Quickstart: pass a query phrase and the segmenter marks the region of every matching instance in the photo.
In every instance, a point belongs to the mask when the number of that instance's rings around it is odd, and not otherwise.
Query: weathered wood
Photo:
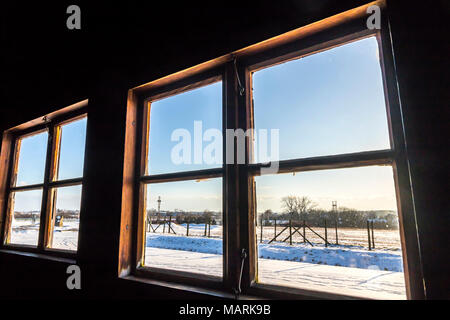
[[[368,243],[368,249],[370,252],[371,248],[371,244],[370,229],[370,223],[368,219],[367,221],[367,227]]]

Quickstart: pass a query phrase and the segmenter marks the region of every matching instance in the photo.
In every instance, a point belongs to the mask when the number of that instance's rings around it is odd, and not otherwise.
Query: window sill
[[[53,255],[31,252],[19,251],[12,249],[7,249],[4,248],[0,249],[0,254],[9,254],[22,256],[29,257],[37,259],[42,259],[52,261],[69,264],[76,264],[76,259],[61,257]]]
[[[150,285],[157,286],[165,288],[178,290],[208,296],[212,298],[230,300],[235,300],[235,296],[233,294],[219,290],[203,288],[198,287],[189,285],[170,282],[163,281],[159,280],[147,279],[130,275],[119,277],[125,280],[149,284]],[[263,300],[266,298],[253,296],[246,295],[240,295],[239,300]]]

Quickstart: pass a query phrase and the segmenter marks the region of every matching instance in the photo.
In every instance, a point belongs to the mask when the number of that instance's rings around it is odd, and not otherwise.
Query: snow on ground
[[[279,260],[295,261],[346,267],[401,272],[403,272],[401,251],[375,250],[369,251],[358,246],[328,246],[328,248],[321,244],[312,246],[302,243],[291,246],[285,243],[271,244],[263,243],[258,245],[260,258]]]
[[[375,270],[342,267],[299,262],[263,259],[259,258],[258,263],[258,283],[278,285],[327,292],[344,294],[357,297],[377,299],[393,299],[402,300],[406,298],[403,273]],[[205,253],[147,247],[145,257],[145,265],[153,267],[205,274],[221,277],[223,264],[222,255]]]
[[[62,227],[56,227],[54,228],[52,248],[55,248],[69,250],[77,250],[79,220],[74,220],[64,219]],[[16,219],[13,224],[10,241],[13,244],[23,244],[36,246],[38,241],[39,227],[39,223],[32,224],[31,219]]]
[[[383,250],[375,250],[369,251],[363,248],[355,246],[330,246],[327,248],[323,245],[316,245],[312,248],[310,245],[301,243],[291,246],[284,243],[274,243],[270,244],[264,243],[258,243],[259,258],[290,261],[305,262],[316,264],[322,264],[355,268],[381,270],[399,272],[403,272],[401,251]],[[146,246],[150,247],[198,252],[203,253],[222,254],[222,239],[199,237],[189,237],[173,235],[164,235],[152,233],[147,233],[147,242]]]
[[[346,294],[351,296],[378,299],[405,299],[405,285],[402,264],[401,251],[383,250],[378,249],[372,251],[356,246],[329,246],[317,245],[313,247],[303,244],[297,244],[290,246],[284,243],[269,244],[263,243],[258,245],[258,282],[262,283],[301,288],[326,292]],[[205,274],[215,276],[222,276],[223,261],[222,254],[222,240],[217,238],[195,237],[189,237],[174,235],[147,233],[147,238],[145,258],[145,265],[153,267]]]

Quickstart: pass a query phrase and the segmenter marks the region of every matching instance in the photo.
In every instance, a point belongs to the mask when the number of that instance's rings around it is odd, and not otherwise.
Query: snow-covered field
[[[52,248],[55,248],[69,250],[77,250],[78,236],[79,220],[75,219],[71,220],[65,219],[62,227],[56,227],[54,228]],[[10,243],[16,244],[37,245],[39,229],[39,218],[35,224],[32,224],[31,219],[17,219],[13,221]]]
[[[270,284],[314,290],[333,293],[345,294],[357,297],[377,299],[390,299],[401,300],[406,299],[403,273],[365,269],[350,268],[298,262],[263,259],[258,259],[258,283]],[[222,276],[222,255],[167,249],[147,247],[145,264],[154,267],[206,274],[218,277]]]
[[[262,283],[338,293],[361,297],[381,299],[405,299],[405,287],[401,253],[401,249],[382,249],[381,245],[369,252],[366,247],[353,245],[326,246],[317,243],[312,246],[300,242],[291,246],[287,243],[275,242],[269,244],[267,239],[258,244],[258,282]],[[222,226],[211,226],[211,238],[204,237],[204,225],[190,225],[189,237],[185,236],[186,228],[181,225],[171,224],[177,234],[161,234],[162,226],[158,228],[158,233],[147,232],[145,264],[149,266],[218,276],[222,276],[223,261],[222,254]],[[55,228],[52,247],[76,251],[78,239],[78,220],[64,220],[64,226]],[[36,245],[37,241],[39,224],[17,219],[12,226],[11,243]]]
[[[291,246],[285,243],[275,243],[269,244],[265,243],[258,244],[258,281],[263,283],[340,293],[362,297],[382,299],[405,299],[405,290],[401,251],[378,249],[370,251],[362,247],[352,246],[329,246],[317,245],[313,247],[302,243]],[[145,264],[149,266],[218,276],[222,276],[222,240],[218,238],[194,237],[188,237],[177,235],[147,233],[146,253]]]

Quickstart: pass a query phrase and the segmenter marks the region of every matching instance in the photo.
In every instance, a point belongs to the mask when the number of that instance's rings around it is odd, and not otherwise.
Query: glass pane
[[[82,186],[80,185],[75,186],[55,188],[54,192],[55,202],[55,206],[53,210],[53,218],[52,222],[53,226],[53,235],[49,245],[50,248],[55,248],[76,251],[78,242],[79,218],[80,213],[81,195]]]
[[[48,137],[48,133],[46,131],[20,139],[20,144],[17,174],[16,186],[22,186],[43,183],[45,167]]]
[[[191,180],[187,181],[152,184],[147,185],[147,209],[145,266],[175,270],[221,277],[223,272],[222,243],[222,177],[200,181]]]
[[[67,179],[81,177],[83,176],[84,156],[85,149],[86,127],[87,118],[83,118],[83,119],[72,122],[61,127],[61,140],[59,160],[58,180],[62,180]]]
[[[367,167],[304,172],[295,174],[284,174],[256,177],[257,207],[258,281],[262,283],[322,291],[367,298],[384,299],[402,299],[406,298],[395,191],[392,167],[371,166]]]
[[[38,245],[38,241],[40,224],[40,218],[42,195],[42,189],[39,190],[23,191],[12,193],[11,209],[12,208],[11,226],[9,238],[6,242],[13,244],[20,244],[36,246]]]
[[[156,174],[204,169],[222,166],[222,81],[199,88],[151,103],[150,120],[148,164],[147,174]]]
[[[365,39],[254,72],[253,77],[254,121],[256,136],[261,136],[261,130],[268,130],[269,137],[272,129],[279,129],[279,160],[367,151],[390,148],[384,93],[377,42],[374,37]],[[259,147],[262,154],[255,154],[256,159],[261,158],[260,162],[265,162],[263,148]],[[277,160],[272,151],[272,159]],[[257,147],[263,142],[261,138]]]

